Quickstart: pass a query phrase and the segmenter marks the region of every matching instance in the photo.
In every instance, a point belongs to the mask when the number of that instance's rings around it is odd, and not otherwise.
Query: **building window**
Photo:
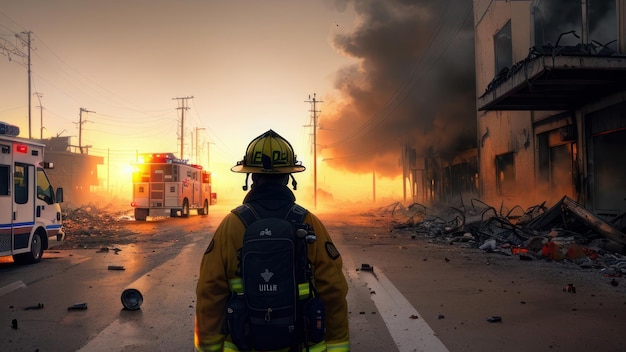
[[[498,194],[501,195],[508,195],[516,193],[515,166],[514,161],[514,153],[509,153],[496,156],[496,178]]]
[[[494,37],[495,57],[495,74],[500,73],[504,69],[509,67],[513,65],[512,48],[511,23],[509,20],[503,28],[498,31]]]
[[[543,0],[537,1],[533,8],[534,36],[536,47],[551,46],[575,46],[582,43],[593,45],[595,52],[590,53],[599,53],[601,49],[617,51],[617,10],[616,0]],[[588,39],[583,43],[584,33],[588,33]]]

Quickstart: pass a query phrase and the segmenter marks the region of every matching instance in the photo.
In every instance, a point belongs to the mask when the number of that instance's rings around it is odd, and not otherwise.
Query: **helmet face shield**
[[[297,161],[291,144],[285,139],[272,130],[270,130],[256,138],[249,144],[244,158],[231,168],[231,171],[243,173],[257,173],[280,174],[302,172],[306,168]]]

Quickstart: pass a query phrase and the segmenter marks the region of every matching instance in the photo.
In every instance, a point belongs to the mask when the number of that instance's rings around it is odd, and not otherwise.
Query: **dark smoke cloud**
[[[336,9],[341,10],[353,5],[359,18],[359,23],[350,33],[336,35],[333,41],[335,48],[347,56],[357,59],[358,64],[343,68],[336,73],[335,94],[324,98],[319,123],[318,143],[321,147],[321,154],[332,167],[370,174],[374,169],[378,175],[393,177],[401,174],[401,157],[403,146],[407,144],[416,149],[418,155],[432,155],[448,159],[459,151],[474,147],[476,142],[475,77],[472,2],[467,0],[412,0],[336,0]]]

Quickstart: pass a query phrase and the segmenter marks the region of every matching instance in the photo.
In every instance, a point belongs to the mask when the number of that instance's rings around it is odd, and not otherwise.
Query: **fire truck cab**
[[[42,259],[43,251],[54,245],[52,241],[62,241],[65,236],[62,227],[62,216],[59,202],[63,202],[63,190],[59,187],[55,192],[44,169],[53,167],[53,163],[44,162],[44,145],[24,138],[17,137],[19,133],[19,127],[0,122],[0,210],[0,256],[12,256],[15,263],[22,264],[29,264],[38,262]]]
[[[133,177],[133,199],[131,204],[134,209],[135,221],[145,221],[148,216],[175,216],[188,217],[191,209],[196,209],[199,215],[208,215],[211,196],[211,173],[203,170],[201,165],[190,164],[185,160],[176,158],[173,153],[159,153],[155,154],[140,154],[137,162],[134,166]]]

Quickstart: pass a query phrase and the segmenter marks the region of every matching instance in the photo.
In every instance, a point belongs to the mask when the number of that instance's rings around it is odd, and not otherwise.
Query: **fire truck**
[[[133,197],[131,205],[134,209],[134,216],[137,221],[146,221],[148,216],[173,216],[188,217],[191,209],[197,209],[198,215],[208,215],[211,196],[211,173],[204,170],[201,165],[189,164],[187,160],[176,158],[172,152],[171,153],[139,154],[137,162],[134,166],[133,177]]]
[[[19,127],[0,122],[0,210],[0,256],[12,256],[15,263],[20,264],[29,264],[39,262],[43,255],[43,251],[54,245],[55,241],[62,241],[65,236],[62,226],[62,216],[60,204],[63,200],[63,189],[58,187],[55,191],[49,181],[45,169],[53,168],[53,163],[44,161],[44,145],[28,139],[17,137],[19,133]]]

